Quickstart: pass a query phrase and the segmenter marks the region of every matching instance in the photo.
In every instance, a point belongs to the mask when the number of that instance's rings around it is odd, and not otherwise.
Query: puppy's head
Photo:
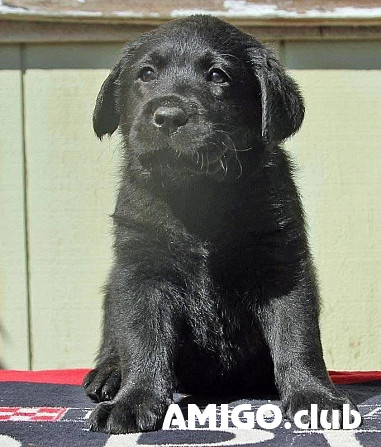
[[[285,72],[273,55],[255,39],[232,26],[213,17],[200,15],[169,22],[126,46],[119,61],[103,84],[97,99],[93,121],[94,129],[99,138],[106,134],[111,135],[119,126],[128,152],[144,169],[163,172],[206,173],[213,175],[241,172],[244,155],[250,152],[251,156],[268,144],[279,142],[296,132],[302,123],[304,112],[303,101],[295,83]]]

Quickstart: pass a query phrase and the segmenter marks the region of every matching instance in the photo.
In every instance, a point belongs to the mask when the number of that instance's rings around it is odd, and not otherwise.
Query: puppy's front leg
[[[120,387],[121,376],[120,371],[120,360],[116,348],[113,333],[112,314],[106,311],[104,315],[102,343],[97,358],[96,367],[87,374],[83,381],[83,385],[88,396],[93,400],[97,402],[112,400],[117,393]],[[111,294],[106,290],[104,305],[105,310],[109,309],[111,304],[112,298]]]
[[[276,383],[280,396],[284,413],[291,421],[298,410],[311,410],[311,404],[317,404],[319,412],[324,409],[330,411],[334,409],[343,410],[343,404],[349,404],[352,409],[356,409],[355,405],[347,398],[336,390],[329,378],[323,358],[318,321],[318,301],[316,287],[313,280],[309,281],[308,274],[303,276],[299,283],[286,295],[266,299],[260,304],[258,314],[265,338],[270,350],[274,365],[274,371]]]
[[[106,311],[113,312],[114,335],[120,360],[122,379],[121,388],[112,401],[100,403],[90,416],[90,426],[92,430],[110,433],[125,433],[154,430],[160,427],[163,418],[167,407],[171,401],[174,387],[173,366],[175,353],[174,349],[179,312],[175,312],[176,294],[172,287],[163,281],[158,281],[140,277],[131,277],[121,268],[118,275],[112,279],[113,289],[113,306]]]

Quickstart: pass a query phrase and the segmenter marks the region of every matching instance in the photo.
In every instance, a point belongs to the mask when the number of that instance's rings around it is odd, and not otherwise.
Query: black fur
[[[302,206],[293,180],[291,163],[279,143],[299,129],[305,113],[299,89],[271,53],[256,40],[232,26],[210,16],[192,16],[171,22],[127,45],[119,62],[104,83],[98,97],[94,115],[94,129],[99,138],[120,128],[124,144],[124,161],[119,196],[113,217],[115,225],[115,259],[106,288],[103,342],[98,356],[96,369],[89,373],[84,383],[88,396],[101,402],[91,415],[90,423],[93,430],[117,433],[151,430],[158,428],[175,389],[199,395],[244,394],[249,397],[277,387],[287,417],[315,402],[325,409],[336,408],[349,401],[337,392],[328,377],[323,359],[318,322],[318,292],[306,236]]]

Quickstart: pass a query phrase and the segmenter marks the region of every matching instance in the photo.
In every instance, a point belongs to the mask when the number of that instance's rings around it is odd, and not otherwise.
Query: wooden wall
[[[113,211],[118,160],[118,138],[105,139],[101,144],[94,136],[91,125],[92,110],[99,87],[118,56],[122,44],[100,43],[0,45],[0,270],[0,359],[6,367],[41,369],[91,366],[99,342],[102,298],[101,290],[111,259],[110,220],[107,214]],[[326,360],[330,369],[381,369],[381,327],[380,323],[381,265],[381,41],[287,41],[274,44],[284,62],[301,86],[306,99],[307,113],[302,130],[286,144],[287,149],[293,153],[299,167],[297,177],[302,193],[309,222],[311,243],[319,274],[323,302],[321,323]]]

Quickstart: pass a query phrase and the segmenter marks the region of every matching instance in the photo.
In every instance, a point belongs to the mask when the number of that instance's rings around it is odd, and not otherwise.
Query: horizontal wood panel
[[[163,19],[152,23],[146,20],[135,20],[130,23],[87,23],[83,19],[76,22],[39,21],[35,19],[26,21],[8,20],[0,18],[0,42],[7,43],[76,42],[118,42],[131,40],[135,38],[141,33],[153,30],[160,24],[168,21]],[[298,23],[286,23],[279,21],[268,23],[262,21],[242,21],[228,20],[244,31],[254,35],[261,39],[268,40],[350,40],[368,40],[381,39],[381,23],[371,23],[343,24],[339,25],[335,23],[322,25],[313,21],[302,25]]]
[[[273,19],[277,18],[293,20],[313,19],[322,21],[335,19],[343,21],[357,19],[364,20],[381,18],[381,9],[378,0],[364,0],[360,2],[353,0],[343,0],[339,2],[332,0],[275,0],[270,2],[262,0],[213,0],[206,3],[199,0],[185,0],[180,3],[175,0],[145,0],[141,1],[131,0],[94,0],[88,2],[65,0],[57,2],[42,0],[7,0],[0,8],[0,13],[7,16],[20,17],[38,17],[45,20],[53,18],[69,19],[76,18],[97,20],[112,19],[116,20],[137,19],[156,19],[182,16],[197,13],[210,13],[229,18],[250,19]]]
[[[376,41],[356,42],[339,42],[335,41],[319,42],[285,42],[285,53],[286,57],[284,62],[288,68],[293,69],[375,69],[381,70],[381,41],[375,40]]]

